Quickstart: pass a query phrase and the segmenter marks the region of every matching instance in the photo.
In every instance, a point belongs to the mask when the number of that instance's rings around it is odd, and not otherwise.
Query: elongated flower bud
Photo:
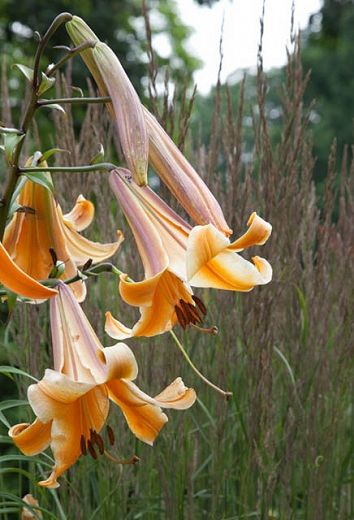
[[[223,233],[228,236],[233,232],[227,224],[220,206],[214,196],[201,178],[177,147],[172,140],[159,124],[152,114],[144,107],[144,112],[149,138],[149,159],[152,166],[156,172],[182,206],[195,222],[201,225],[212,224]]]
[[[102,95],[107,95],[111,97],[113,107],[110,111],[115,121],[122,150],[128,166],[136,182],[140,185],[147,185],[148,151],[148,139],[145,120],[141,103],[135,90],[114,52],[105,44],[101,42],[89,27],[81,18],[74,16],[72,20],[66,24],[67,31],[74,44],[79,45],[88,40],[96,42],[96,46],[92,49],[87,49],[81,52],[82,57],[93,76]]]
[[[139,185],[145,185],[147,181],[148,153],[148,138],[142,106],[138,96],[114,52],[105,44],[100,42],[96,44],[93,53],[94,58],[105,84],[112,101],[115,114],[115,119],[122,150],[129,168],[132,173],[135,180]]]

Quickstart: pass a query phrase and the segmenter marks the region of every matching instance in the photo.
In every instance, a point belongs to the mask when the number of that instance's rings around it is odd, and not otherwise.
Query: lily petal
[[[8,433],[16,445],[24,454],[33,456],[45,450],[50,445],[51,427],[51,422],[45,423],[41,422],[38,418],[32,424],[24,423],[17,424],[10,428]]]
[[[134,355],[130,348],[123,343],[119,343],[113,346],[105,348],[99,351],[99,357],[107,366],[107,380],[124,378],[130,380],[134,380],[138,374],[138,366]]]
[[[256,245],[263,245],[267,241],[271,234],[272,228],[271,224],[270,224],[260,217],[258,216],[256,212],[253,212],[248,220],[247,225],[249,228],[246,233],[229,245],[228,248],[231,251],[238,252],[249,247]]]
[[[14,263],[10,256],[2,244],[0,242],[0,282],[7,288],[17,294],[36,300],[40,300],[50,298],[57,294],[56,290],[44,286],[32,278]]]
[[[95,208],[92,202],[88,200],[81,194],[77,198],[75,205],[71,211],[63,216],[65,223],[70,226],[77,231],[81,231],[87,228],[91,224],[94,217],[95,212]]]
[[[105,332],[111,337],[115,339],[122,340],[130,338],[134,335],[132,328],[127,327],[117,320],[112,316],[111,312],[107,311],[105,315],[106,316],[105,327]]]

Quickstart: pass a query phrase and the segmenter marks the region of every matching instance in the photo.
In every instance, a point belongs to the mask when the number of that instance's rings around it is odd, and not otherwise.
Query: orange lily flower
[[[88,452],[95,458],[100,454],[107,453],[100,433],[106,421],[109,409],[109,399],[116,403],[122,411],[132,432],[141,440],[151,445],[168,419],[160,408],[169,408],[181,410],[189,408],[197,398],[194,390],[185,387],[182,380],[178,378],[157,396],[153,398],[141,391],[133,382],[137,375],[138,369],[134,354],[125,344],[119,343],[111,347],[103,348],[81,308],[66,285],[60,282],[58,286],[59,295],[53,299],[50,310],[54,361],[54,370],[47,369],[42,380],[28,388],[28,399],[37,417],[33,424],[23,423],[13,426],[9,431],[10,436],[23,453],[31,456],[44,451],[50,444],[55,460],[55,465],[49,478],[38,484],[52,489],[59,486],[57,479],[84,454]],[[109,428],[109,437],[112,444],[113,431]]]
[[[57,291],[54,289],[44,286],[32,278],[13,262],[10,256],[4,247],[2,243],[0,243],[0,283],[3,284],[6,288],[15,293],[28,298],[36,300],[46,299],[56,295]]]
[[[94,205],[81,195],[77,198],[76,204],[70,213],[63,215],[61,208],[52,195],[45,187],[28,180],[19,194],[18,201],[21,210],[16,212],[6,229],[4,237],[4,246],[16,264],[31,277],[38,280],[47,279],[53,267],[53,256],[65,264],[65,269],[60,278],[66,279],[75,276],[77,272],[77,266],[83,265],[90,259],[95,263],[105,260],[115,253],[123,239],[122,233],[118,232],[118,242],[104,244],[93,242],[80,235],[79,231],[83,230],[92,222],[94,215]],[[70,285],[75,295],[80,302],[84,300],[86,295],[86,288],[82,280]]]
[[[148,187],[139,187],[131,181],[127,170],[119,169],[111,173],[110,180],[111,186],[126,215],[135,237],[145,270],[145,281],[130,283],[126,275],[122,275],[119,289],[122,297],[127,303],[140,307],[141,318],[131,330],[113,317],[110,312],[106,312],[106,331],[112,338],[123,339],[133,336],[160,334],[170,329],[178,322],[185,328],[188,323],[199,324],[202,320],[198,311],[205,315],[205,308],[202,302],[192,294],[190,286],[219,288],[228,290],[249,291],[255,286],[268,283],[272,275],[271,267],[265,259],[255,256],[252,263],[242,258],[238,253],[247,247],[264,244],[270,235],[272,227],[254,212],[248,222],[249,229],[245,234],[232,243],[217,229],[212,225],[192,227],[180,217]],[[185,298],[178,288],[182,286],[188,293],[190,298]]]

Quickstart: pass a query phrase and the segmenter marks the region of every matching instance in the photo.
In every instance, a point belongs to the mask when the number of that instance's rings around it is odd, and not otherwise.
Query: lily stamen
[[[104,453],[105,456],[112,462],[123,465],[134,465],[139,462],[140,462],[140,458],[138,456],[134,455],[129,459],[125,460],[118,459],[115,457],[110,453],[105,450]]]
[[[113,429],[108,425],[106,427],[109,440],[110,445],[113,446],[115,443],[115,437]]]
[[[82,434],[80,438],[80,446],[82,455],[86,456],[87,454],[87,449],[85,436]]]
[[[213,326],[209,328],[204,328],[192,323],[191,326],[198,330],[200,332],[213,335],[217,335],[218,333],[218,328],[215,326]]]
[[[197,306],[204,316],[207,314],[207,309],[205,305],[202,300],[198,297],[194,295],[192,295],[192,298],[194,302],[195,302]]]
[[[91,441],[89,440],[87,440],[87,447],[90,454],[96,461],[98,457],[93,445]]]

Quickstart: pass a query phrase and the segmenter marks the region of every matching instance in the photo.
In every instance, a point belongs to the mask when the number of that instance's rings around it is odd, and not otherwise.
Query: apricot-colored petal
[[[94,217],[95,209],[93,203],[85,198],[81,193],[77,199],[75,205],[71,211],[63,216],[65,223],[77,231],[81,231],[87,228],[91,223]]]
[[[123,234],[119,231],[117,231],[117,241],[113,243],[105,243],[93,242],[82,236],[74,229],[66,224],[66,223],[62,216],[62,231],[66,241],[66,246],[69,252],[70,258],[78,265],[83,265],[91,258],[94,264],[105,260],[113,255],[117,250],[124,239]]]
[[[28,391],[29,401],[37,416],[42,417],[43,421],[43,413],[40,409],[44,406],[48,406],[44,402],[43,392],[48,397],[60,404],[71,404],[85,394],[95,386],[95,383],[87,383],[74,381],[64,374],[50,369],[46,369],[44,377],[38,384],[30,386]],[[36,391],[36,387],[41,391],[41,392]]]
[[[190,233],[187,244],[186,265],[187,275],[187,279],[191,280],[198,271],[212,259],[227,247],[228,247],[230,243],[228,239],[217,229],[212,225],[211,224],[204,226],[195,226]]]
[[[132,382],[121,380],[113,380],[108,383],[109,396],[121,409],[127,421],[129,427],[136,437],[146,443],[152,445],[158,434],[168,419],[158,406],[149,404],[141,398],[137,398],[132,388],[137,387]]]
[[[0,282],[7,288],[15,293],[28,298],[39,300],[46,299],[54,296],[58,293],[56,290],[44,286],[29,276],[14,263],[2,244],[0,242]]]
[[[80,440],[82,434],[87,440],[91,429],[99,432],[102,428],[104,424],[108,413],[109,403],[104,386],[94,388],[82,397],[71,404],[65,406],[65,412],[53,418],[51,434],[51,447],[55,461],[55,465],[51,474],[48,479],[39,482],[39,485],[49,488],[55,488],[59,486],[57,479],[62,474],[72,465],[76,462],[81,453]]]
[[[19,449],[26,455],[32,456],[42,452],[49,446],[50,442],[51,422],[44,423],[37,419],[32,424],[26,423],[22,423],[12,426],[9,430],[8,434]]]
[[[247,232],[228,246],[228,249],[231,251],[237,252],[252,246],[255,245],[263,245],[268,239],[271,234],[272,228],[271,224],[270,224],[253,212],[250,217],[247,223],[248,228]]]
[[[105,325],[105,332],[111,337],[115,339],[122,340],[127,339],[133,336],[133,332],[131,328],[127,327],[119,321],[112,316],[111,312],[107,311],[105,315],[106,316]]]
[[[256,266],[236,253],[227,250],[220,253],[200,269],[190,280],[191,285],[197,287],[207,287],[226,290],[231,290],[247,292],[251,290],[254,286],[269,283],[272,276],[272,270],[270,265],[266,260],[257,258]]]
[[[130,305],[138,307],[151,305],[155,293],[161,277],[163,273],[159,271],[156,275],[139,282],[128,281],[128,276],[124,274],[120,276],[119,292],[124,301]]]
[[[181,377],[178,377],[167,387],[160,393],[154,397],[154,402],[160,406],[164,408],[170,408],[174,409],[181,410],[187,409],[193,405],[196,399],[196,394],[194,390],[185,386]]]
[[[124,378],[129,380],[133,380],[137,377],[138,371],[137,363],[134,355],[131,349],[123,343],[119,343],[113,346],[105,348],[99,351],[99,358],[106,364],[107,370],[107,380]]]

